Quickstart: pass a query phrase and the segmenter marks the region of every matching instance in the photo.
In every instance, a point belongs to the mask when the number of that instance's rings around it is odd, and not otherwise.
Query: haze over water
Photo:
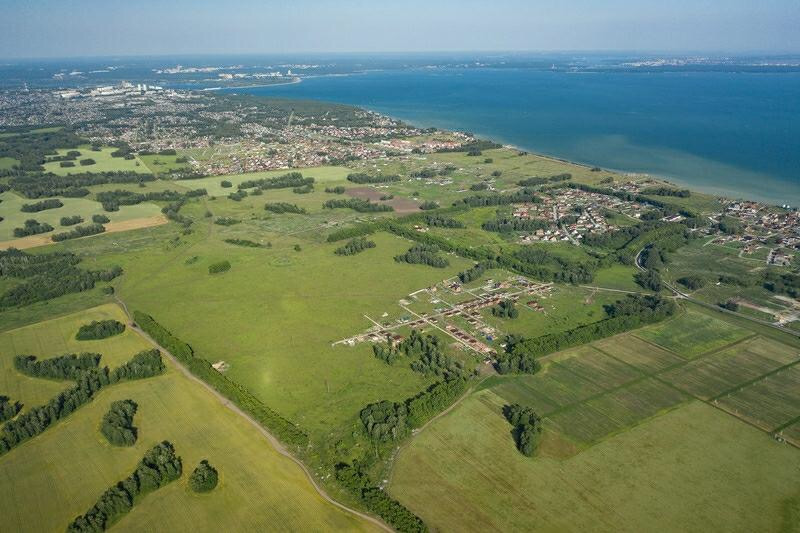
[[[234,90],[253,94],[318,99],[359,105],[423,126],[465,130],[531,151],[612,169],[658,175],[698,190],[780,204],[800,205],[800,72],[767,73],[699,72],[555,72],[530,69],[418,69],[395,71],[375,71],[362,74],[308,78],[297,84]]]

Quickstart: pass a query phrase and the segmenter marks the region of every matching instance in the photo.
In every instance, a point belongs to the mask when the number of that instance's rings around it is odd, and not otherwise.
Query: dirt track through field
[[[167,356],[174,365],[189,379],[199,384],[214,396],[226,407],[249,422],[266,438],[277,452],[291,460],[300,467],[313,487],[322,498],[331,504],[371,523],[386,531],[394,532],[389,526],[376,518],[346,506],[330,497],[318,484],[304,463],[295,457],[282,443],[257,421],[204,381],[193,374],[175,358],[176,357],[159,344],[145,332],[136,326],[130,325],[131,329]],[[115,299],[129,319],[130,324],[134,324],[133,319],[125,303],[115,296]]]

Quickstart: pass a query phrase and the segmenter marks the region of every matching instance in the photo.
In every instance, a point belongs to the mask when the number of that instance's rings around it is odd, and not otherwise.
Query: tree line
[[[8,397],[0,394],[0,423],[10,420],[16,416],[22,408],[22,404],[19,402],[13,401]]]
[[[258,188],[262,190],[286,188],[296,188],[314,184],[315,181],[313,177],[304,178],[301,172],[290,172],[280,176],[268,178],[263,178],[243,181],[238,186],[239,189]]]
[[[535,195],[534,191],[529,188],[525,188],[506,194],[475,195],[466,197],[455,204],[462,203],[472,207],[480,207],[506,205],[518,203],[541,203],[542,199]]]
[[[377,247],[375,241],[368,240],[364,237],[358,237],[347,242],[345,245],[334,250],[335,255],[348,256],[355,255],[367,249],[373,248]]]
[[[394,257],[394,261],[412,264],[423,264],[437,268],[444,268],[449,266],[449,261],[445,258],[438,255],[440,249],[435,245],[418,243],[414,245],[405,253]]]
[[[81,226],[77,226],[69,231],[52,234],[51,238],[54,242],[58,242],[88,236],[99,234],[105,232],[105,227],[101,224],[94,223]]]
[[[48,199],[37,202],[28,204],[28,203],[21,205],[21,212],[39,212],[44,210],[60,208],[64,205],[62,201],[58,199]]]
[[[372,175],[365,173],[350,173],[346,179],[351,182],[358,184],[373,184],[382,183],[397,182],[401,180],[400,175],[383,175],[385,174]]]
[[[291,204],[286,202],[276,202],[272,203],[266,203],[264,207],[266,210],[278,214],[288,213],[301,214],[305,214],[308,212],[303,208],[299,207],[295,204]]]
[[[523,219],[515,217],[499,217],[494,220],[487,221],[482,224],[482,228],[486,231],[503,233],[518,232],[532,232],[550,227],[546,221],[535,219]]]
[[[129,361],[109,372],[108,367],[98,368],[89,368],[79,373],[75,385],[61,392],[44,405],[35,407],[14,419],[7,422],[0,430],[0,455],[6,453],[28,439],[40,434],[57,422],[92,400],[98,391],[105,387],[121,381],[151,377],[163,373],[164,367],[159,350],[150,350],[138,353]]]
[[[453,218],[452,218],[437,214],[431,215],[426,215],[424,220],[426,224],[432,227],[442,227],[449,228],[462,229],[466,227],[465,224]]]
[[[47,223],[41,223],[34,219],[29,219],[24,222],[23,227],[14,228],[13,233],[14,237],[19,238],[48,232],[54,230],[53,226]]]
[[[86,513],[75,518],[66,529],[70,533],[78,533],[104,531],[120,518],[129,512],[137,502],[146,495],[180,478],[182,471],[182,460],[175,452],[174,446],[169,441],[162,441],[145,453],[133,473],[104,492],[97,501]]]
[[[67,354],[39,361],[34,355],[16,355],[14,359],[14,366],[17,371],[28,376],[48,379],[75,380],[84,372],[91,369],[96,369],[99,365],[101,354],[88,352],[84,352],[80,354]]]
[[[323,209],[349,208],[359,212],[387,212],[394,211],[393,207],[388,205],[373,203],[368,200],[357,198],[351,198],[349,199],[328,200],[323,205]]]

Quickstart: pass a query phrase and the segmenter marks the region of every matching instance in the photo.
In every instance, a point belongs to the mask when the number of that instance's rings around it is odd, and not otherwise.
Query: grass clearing
[[[687,358],[692,358],[715,349],[722,347],[742,339],[750,334],[749,332],[706,314],[696,312],[690,309],[680,315],[660,324],[637,330],[635,335],[643,339],[661,346]]]
[[[164,439],[172,441],[183,460],[183,476],[176,482],[143,499],[134,509],[114,526],[117,531],[169,530],[174,531],[231,529],[236,530],[364,530],[371,526],[325,502],[315,491],[298,466],[275,451],[256,428],[226,408],[204,388],[191,381],[169,363],[166,375],[117,385],[101,391],[93,401],[63,421],[0,458],[0,507],[6,528],[15,531],[62,531],[75,515],[85,512],[104,490],[130,473],[146,449]],[[5,367],[15,351],[51,355],[75,348],[72,337],[78,325],[95,318],[108,317],[124,320],[124,314],[115,305],[109,305],[1,334],[4,387],[21,376],[8,374]],[[139,428],[139,440],[129,448],[111,447],[98,431],[99,422],[112,401],[130,398],[140,405],[133,424]],[[102,352],[105,363],[128,360],[136,351],[150,347],[144,340],[128,330],[121,335],[105,340],[83,342],[79,345]],[[199,496],[188,488],[188,475],[201,459],[207,459],[220,471],[220,484],[213,492]],[[31,379],[30,387],[41,386],[43,391],[59,383]]]
[[[461,531],[516,530],[569,531],[644,531],[656,529],[675,531],[723,530],[741,532],[779,530],[792,524],[784,521],[784,508],[800,495],[795,479],[800,462],[799,452],[705,404],[694,402],[613,437],[567,459],[556,459],[543,455],[530,460],[515,450],[508,424],[499,412],[504,401],[486,389],[473,395],[418,436],[399,456],[389,492],[425,519],[435,529]],[[753,460],[753,450],[758,450],[757,460]]]

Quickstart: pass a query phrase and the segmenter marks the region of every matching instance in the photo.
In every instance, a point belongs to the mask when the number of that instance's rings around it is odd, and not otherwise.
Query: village
[[[532,281],[522,276],[514,276],[502,281],[489,278],[478,287],[470,288],[463,285],[457,277],[446,279],[432,286],[419,289],[398,301],[399,316],[391,317],[387,311],[379,320],[363,315],[373,324],[365,332],[334,342],[332,346],[341,345],[351,346],[361,343],[401,342],[405,337],[400,333],[413,329],[424,329],[431,328],[451,339],[456,346],[475,354],[485,362],[492,362],[492,356],[505,334],[487,322],[481,312],[509,299],[537,312],[545,312],[540,300],[547,299],[553,289],[553,284]]]

